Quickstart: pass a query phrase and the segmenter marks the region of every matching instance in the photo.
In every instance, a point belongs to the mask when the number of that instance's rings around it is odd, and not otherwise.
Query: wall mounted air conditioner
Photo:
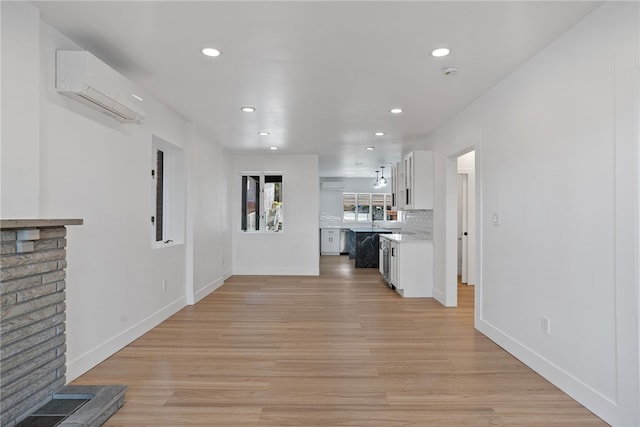
[[[145,120],[145,115],[135,103],[135,86],[116,71],[87,51],[75,51],[57,50],[56,55],[56,87],[57,91],[90,107],[112,117],[122,123],[133,123],[140,124]]]
[[[342,191],[345,189],[345,185],[343,182],[339,181],[323,181],[321,186],[322,190],[335,191]]]

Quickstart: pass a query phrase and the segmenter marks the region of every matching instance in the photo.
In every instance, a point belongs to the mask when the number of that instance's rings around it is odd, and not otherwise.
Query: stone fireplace
[[[0,285],[0,427],[27,426],[100,426],[123,404],[126,386],[66,386],[66,356],[65,311],[66,225],[81,225],[83,220],[1,220]]]

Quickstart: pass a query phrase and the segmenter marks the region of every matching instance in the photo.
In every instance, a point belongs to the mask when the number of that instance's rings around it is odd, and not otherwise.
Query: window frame
[[[284,229],[283,212],[283,208],[275,215],[281,215],[281,219],[279,225],[276,229],[269,229],[267,222],[268,211],[266,205],[265,184],[275,184],[279,183],[280,185],[277,191],[280,197],[279,201],[281,208],[284,204],[284,184],[285,178],[283,172],[279,171],[267,171],[263,172],[248,171],[240,173],[241,177],[241,195],[240,232],[252,234],[277,233],[283,233]],[[256,195],[256,205],[253,210],[256,214],[255,221],[255,229],[248,229],[247,218],[247,190],[248,176],[253,179],[258,178],[258,183]],[[272,177],[280,178],[272,181]]]
[[[152,192],[151,240],[152,248],[160,248],[177,245],[184,243],[186,216],[185,212],[186,206],[186,198],[184,156],[183,149],[154,135],[152,139],[152,155],[151,180]],[[158,156],[158,152],[162,153],[161,168]],[[159,201],[159,191],[161,191],[161,201]]]

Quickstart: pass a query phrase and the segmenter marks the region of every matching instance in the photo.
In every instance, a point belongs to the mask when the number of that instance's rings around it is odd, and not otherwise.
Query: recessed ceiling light
[[[375,147],[371,146],[369,146],[367,147],[364,148],[368,151],[372,151],[375,150]]]
[[[400,108],[393,108],[389,111],[394,114],[398,114],[402,113],[403,110]]]
[[[140,101],[144,101],[144,99],[137,95],[132,93],[131,96]]]
[[[244,107],[243,107],[240,109],[244,112],[255,112],[255,108],[254,107],[246,106]]]
[[[278,147],[274,146],[269,147],[270,150],[278,150]]]
[[[262,131],[258,133],[261,136],[269,136],[270,134],[271,133],[264,131]]]
[[[451,51],[447,48],[437,48],[433,50],[432,49],[431,55],[435,57],[442,57],[447,56],[450,52]]]
[[[221,51],[217,49],[213,48],[203,48],[201,52],[206,56],[213,57],[217,57],[221,55]]]
[[[383,132],[375,132],[374,135],[377,136],[383,136],[386,134]]]

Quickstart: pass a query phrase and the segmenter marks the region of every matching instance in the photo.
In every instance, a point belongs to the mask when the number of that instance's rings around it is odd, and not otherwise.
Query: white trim
[[[184,148],[173,144],[153,134],[151,140],[151,170],[156,171],[154,175],[150,177],[150,216],[156,217],[157,164],[157,150],[163,151],[163,173],[163,241],[156,241],[156,224],[159,218],[155,218],[155,222],[150,222],[151,246],[154,250],[177,244],[185,243],[186,208],[187,204],[186,196],[187,192],[186,183],[187,179],[186,175],[187,169]]]
[[[121,333],[104,342],[71,361],[67,361],[66,381],[69,383],[97,365],[158,325],[176,313],[186,305],[185,298],[181,297],[157,311],[146,318],[128,328]]]
[[[640,136],[640,79],[637,48],[637,42],[632,52],[616,57],[616,76],[615,89],[616,93],[615,116],[615,177],[614,210],[615,214],[614,229],[614,245],[613,258],[615,263],[614,284],[615,288],[616,388],[617,408],[608,408],[601,412],[597,406],[587,406],[595,412],[607,416],[606,420],[612,424],[640,426],[640,410],[638,404],[640,396],[640,298],[638,244],[640,235],[638,221],[640,197],[639,173],[640,167],[640,152],[638,148]],[[631,58],[633,64],[628,63]]]
[[[194,226],[194,219],[195,215],[194,202],[194,189],[196,178],[194,177],[195,171],[195,127],[193,122],[190,122],[188,126],[187,146],[188,148],[185,159],[187,172],[186,175],[186,204],[185,227],[185,262],[185,289],[186,301],[189,306],[195,304],[194,297]]]
[[[434,287],[433,290],[433,298],[435,299],[443,305],[445,305],[446,298],[444,292]]]
[[[588,385],[523,344],[486,321],[482,320],[476,322],[476,329],[485,335],[508,352],[581,404],[596,414],[612,413],[617,410],[617,403]]]
[[[219,277],[212,282],[206,285],[202,288],[196,291],[192,294],[187,297],[188,301],[194,301],[190,305],[196,304],[205,297],[216,290],[224,284],[224,277]]]
[[[319,276],[319,268],[297,269],[276,269],[260,270],[248,268],[249,269],[234,269],[233,274],[236,275],[261,275],[284,276],[294,275],[307,276]]]

